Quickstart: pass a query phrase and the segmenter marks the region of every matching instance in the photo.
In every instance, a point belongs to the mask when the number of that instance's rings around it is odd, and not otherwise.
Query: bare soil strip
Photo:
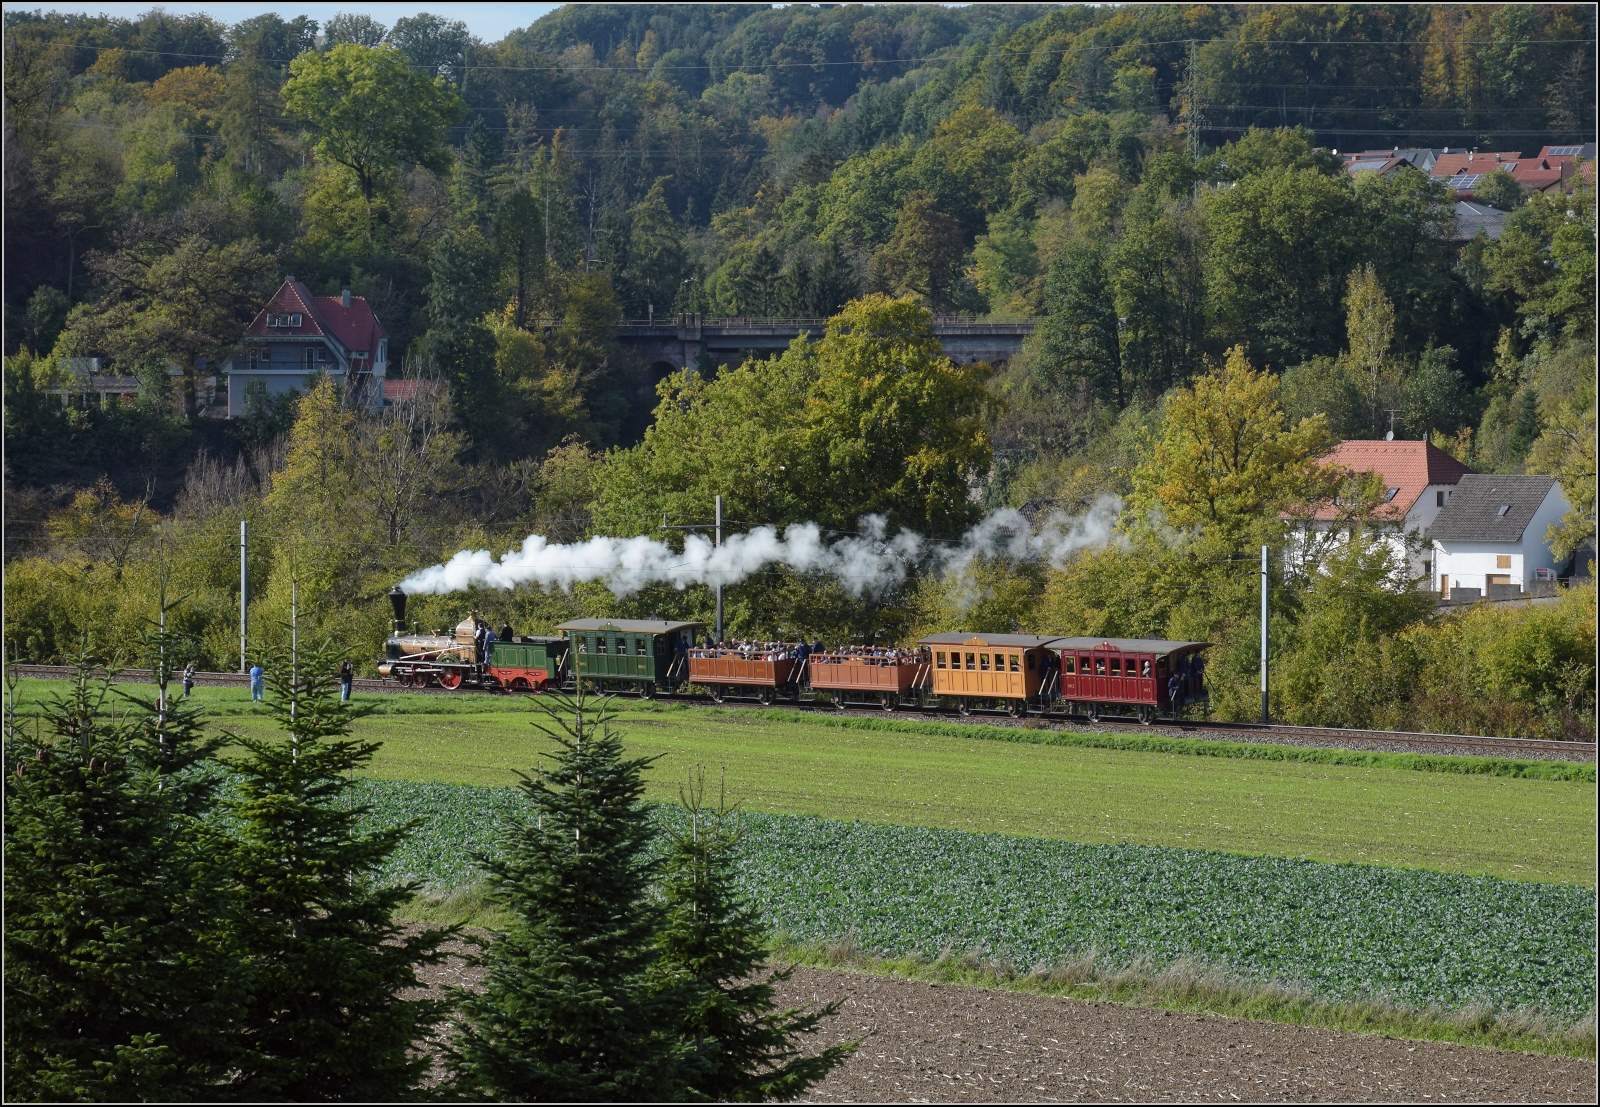
[[[1594,1102],[1597,1066],[1589,1061],[1373,1036],[1214,1016],[1194,1015],[965,986],[934,984],[831,970],[798,968],[776,995],[781,1006],[816,1008],[837,1000],[841,1008],[808,1047],[854,1040],[862,1043],[855,1056],[805,1097],[814,1102],[1308,1101],[1505,1102]],[[482,971],[453,957],[418,974],[429,988],[474,987]],[[452,953],[469,952],[467,943],[451,943]]]
[[[785,1006],[816,1006],[839,999],[840,1013],[823,1030],[827,1041],[863,1040],[856,1056],[810,1093],[815,1101],[891,1102],[1100,1101],[1433,1101],[1594,1102],[1598,1069],[1589,1061],[1381,1037],[1222,1017],[1163,1012],[1120,1005],[799,968],[778,993]]]

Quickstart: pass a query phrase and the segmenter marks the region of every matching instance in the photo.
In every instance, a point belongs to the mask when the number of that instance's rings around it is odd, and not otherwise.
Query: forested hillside
[[[533,531],[558,541],[702,520],[718,493],[739,523],[815,521],[846,532],[866,513],[948,540],[997,507],[1077,514],[1109,495],[1124,503],[1116,542],[1063,564],[979,561],[957,582],[914,571],[903,588],[861,604],[826,579],[772,572],[729,596],[737,631],[897,638],[938,624],[1182,636],[1221,642],[1217,710],[1248,710],[1253,580],[1229,559],[1284,540],[1295,510],[1330,490],[1314,460],[1341,437],[1430,438],[1479,471],[1555,473],[1576,506],[1559,539],[1566,554],[1592,539],[1594,498],[1594,186],[1496,194],[1510,218],[1497,239],[1458,237],[1452,193],[1420,172],[1347,175],[1334,150],[1420,146],[1527,151],[1595,138],[1595,11],[1583,5],[762,6],[569,5],[494,44],[478,41],[446,11],[382,25],[365,16],[239,21],[151,12],[137,19],[5,13],[5,386],[8,655],[58,660],[85,640],[125,659],[162,583],[190,597],[183,617],[206,664],[236,667],[237,524],[249,518],[261,635],[275,635],[291,583],[362,658],[382,639],[381,593],[406,573],[469,546],[502,550]],[[1567,732],[1592,705],[1593,599],[1493,632],[1488,617],[1437,628],[1388,566],[1356,553],[1282,581],[1287,715],[1353,724],[1429,717],[1433,726]],[[286,273],[320,294],[365,296],[389,333],[391,376],[436,383],[375,414],[350,405],[329,382],[226,421],[200,410],[203,388]],[[843,318],[826,339],[739,368],[654,380],[616,341],[618,321],[682,313]],[[604,591],[474,597],[524,627],[583,609],[703,615],[706,590],[661,588],[619,600]],[[929,312],[1041,320],[1023,353],[1002,367],[951,365],[927,336]],[[1528,657],[1504,694],[1518,707],[1491,719],[1459,693],[1478,677],[1450,668],[1454,636],[1483,633]],[[61,404],[78,358],[140,381],[136,404]],[[1220,475],[1183,436],[1182,418],[1271,447]],[[1194,501],[1206,480],[1229,483],[1228,507]],[[460,596],[422,602],[428,618],[452,622]]]

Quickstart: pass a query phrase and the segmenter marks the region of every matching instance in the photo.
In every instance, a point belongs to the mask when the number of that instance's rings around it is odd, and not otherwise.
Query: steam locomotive
[[[805,643],[731,644],[708,641],[703,622],[658,620],[584,619],[560,624],[561,636],[516,636],[508,626],[498,632],[472,612],[449,633],[421,634],[406,624],[406,595],[398,586],[389,593],[394,625],[377,673],[404,686],[537,693],[553,690],[619,692],[650,698],[701,689],[716,703],[743,697],[761,702],[825,700],[842,710],[850,705],[953,709],[961,714],[994,709],[1008,714],[1125,715],[1147,722],[1205,700],[1205,642],[956,632],[930,635],[911,648],[844,647],[829,651]]]

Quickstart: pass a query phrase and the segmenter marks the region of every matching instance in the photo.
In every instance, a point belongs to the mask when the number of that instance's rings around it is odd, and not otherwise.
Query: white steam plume
[[[888,537],[882,517],[866,517],[862,534],[825,542],[816,523],[794,524],[779,532],[766,525],[726,538],[719,548],[701,534],[687,534],[681,552],[651,537],[596,537],[580,543],[552,544],[537,534],[497,560],[488,550],[462,550],[445,563],[410,574],[399,586],[409,594],[445,594],[475,586],[504,589],[527,585],[568,590],[577,583],[600,581],[621,598],[651,584],[668,583],[680,589],[697,584],[734,584],[774,567],[833,575],[854,595],[876,594],[901,582],[921,562],[938,571],[962,575],[974,559],[987,556],[1046,560],[1058,566],[1079,549],[1103,547],[1114,540],[1113,524],[1122,507],[1120,499],[1103,495],[1083,516],[1052,515],[1037,526],[1012,508],[993,513],[952,544],[934,543],[909,530]]]

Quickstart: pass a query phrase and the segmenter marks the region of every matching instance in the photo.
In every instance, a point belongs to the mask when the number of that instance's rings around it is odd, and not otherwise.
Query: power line
[[[646,74],[657,70],[745,72],[754,69],[811,69],[848,66],[867,69],[877,65],[929,64],[1003,57],[1029,57],[1041,46],[1022,49],[895,58],[870,58],[833,61],[805,61],[726,64],[702,63],[651,67],[647,70],[635,66],[558,64],[539,66],[504,66],[445,63],[433,65],[408,62],[410,68],[437,73],[444,68],[466,72],[602,72]],[[1588,38],[1524,39],[1515,41],[1448,39],[1387,40],[1356,40],[1185,38],[1166,40],[1138,40],[1121,43],[1088,43],[1083,49],[1108,51],[1157,46],[1229,44],[1238,47],[1263,46],[1315,46],[1319,47],[1492,46],[1515,47],[1549,45],[1564,46],[1593,45],[1597,40]],[[285,65],[315,48],[289,58],[260,58],[227,53],[218,54],[164,51],[132,46],[102,46],[52,39],[51,44],[61,43],[73,49],[100,52],[119,51],[153,56],[211,60],[221,63],[254,62]],[[1068,53],[1078,48],[1076,44],[1063,53]]]

